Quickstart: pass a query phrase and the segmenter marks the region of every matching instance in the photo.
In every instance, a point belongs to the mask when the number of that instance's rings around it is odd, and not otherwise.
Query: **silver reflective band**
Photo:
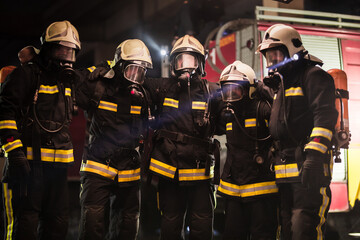
[[[196,57],[195,56],[188,53],[181,53],[175,57],[175,70],[191,69],[195,69],[198,68],[198,62]]]
[[[146,68],[145,68],[142,66],[135,64],[130,64],[126,66],[124,72],[124,77],[128,80],[135,83],[142,84],[144,81],[145,76],[146,72]]]

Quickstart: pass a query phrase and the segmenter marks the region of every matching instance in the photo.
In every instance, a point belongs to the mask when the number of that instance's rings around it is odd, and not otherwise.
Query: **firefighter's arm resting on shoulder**
[[[313,68],[309,72],[304,80],[304,86],[309,107],[313,114],[314,124],[310,138],[304,149],[306,156],[303,166],[300,173],[302,183],[309,188],[317,188],[330,185],[331,173],[328,171],[329,167],[325,162],[326,158],[330,158],[331,144],[332,137],[338,114],[335,108],[335,89],[334,82],[331,76],[324,71],[317,70],[317,68]]]

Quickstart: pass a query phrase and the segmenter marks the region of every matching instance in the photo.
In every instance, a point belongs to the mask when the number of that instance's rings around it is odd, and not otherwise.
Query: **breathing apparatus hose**
[[[64,94],[59,94],[63,96],[65,105],[65,116],[63,121],[59,128],[58,128],[54,130],[47,129],[46,127],[41,124],[38,118],[36,111],[36,106],[38,95],[38,89],[37,89],[34,97],[33,106],[33,112],[36,123],[40,126],[41,129],[48,133],[56,133],[60,131],[65,125],[66,122],[68,118],[68,110],[67,112],[68,107],[68,103],[65,96],[65,88],[63,92],[59,84],[57,84],[58,88],[59,88],[61,93],[63,93]]]
[[[258,138],[258,130],[256,125],[256,135],[255,137],[248,134],[244,128],[240,123],[240,122],[235,113],[233,109],[231,109],[228,105],[227,110],[227,111],[231,111],[230,112],[234,117],[235,121],[241,130],[244,134],[245,135],[249,138],[255,141],[265,141],[269,139],[270,138],[270,134],[267,136],[263,138]],[[260,105],[260,100],[257,105],[256,116],[256,123],[257,125],[258,117],[258,113]],[[270,104],[267,100],[266,102],[270,107]]]

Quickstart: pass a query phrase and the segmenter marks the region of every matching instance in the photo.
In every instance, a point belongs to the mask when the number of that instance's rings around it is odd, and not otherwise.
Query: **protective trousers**
[[[184,231],[185,213],[187,214],[186,218],[190,229],[189,235],[189,239],[194,240],[211,240],[212,238],[214,207],[215,204],[214,199],[214,193],[212,187],[208,181],[203,181],[187,186],[179,186],[179,183],[167,181],[161,179],[159,183],[159,200],[161,215],[161,240],[177,240],[184,239]]]
[[[81,180],[82,188],[80,196],[80,202],[82,207],[81,212],[79,239],[87,240],[120,239],[136,239],[139,226],[139,215],[140,209],[139,186],[137,183],[129,186],[119,186],[117,182],[112,180],[106,179],[100,176],[95,175],[82,172]]]
[[[62,240],[66,238],[68,226],[68,201],[67,168],[56,168],[50,165],[43,164],[39,162],[34,163],[30,162],[31,171],[27,186],[27,195],[20,197],[20,191],[17,185],[13,185],[9,186],[7,183],[3,183],[3,192],[5,212],[5,239],[18,240]]]
[[[286,183],[282,184],[279,184],[280,200],[280,211],[282,228],[281,226],[281,240],[313,240],[315,239],[320,240],[324,238],[325,223],[331,200],[331,192],[329,186],[310,190],[306,188],[300,183]]]
[[[277,217],[278,201],[276,197],[266,197],[247,202],[242,201],[229,198],[225,200],[225,210],[226,212],[225,225],[223,237],[224,240],[243,240],[247,239],[260,240],[275,240],[277,231],[278,223]]]

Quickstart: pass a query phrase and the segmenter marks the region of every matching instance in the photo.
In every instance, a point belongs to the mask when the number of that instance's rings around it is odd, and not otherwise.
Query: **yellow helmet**
[[[205,50],[202,44],[194,37],[189,35],[185,35],[177,40],[174,44],[172,49],[170,53],[171,73],[174,76],[182,71],[197,70],[201,76],[205,76],[205,70],[204,72],[205,65],[205,61],[206,57]]]
[[[120,60],[128,61],[136,63],[136,62],[143,66],[147,68],[152,68],[152,62],[151,58],[150,53],[144,42],[138,39],[130,39],[123,41],[116,49],[114,59],[109,67],[113,68]]]
[[[47,43],[56,43],[61,45],[79,50],[81,49],[81,45],[78,32],[74,26],[68,21],[64,20],[66,21],[63,21],[55,22],[49,25],[44,34],[41,38],[41,42],[42,44]]]
[[[205,57],[205,51],[203,46],[197,39],[192,36],[188,35],[184,35],[186,36],[180,38],[175,42],[173,47],[170,53],[170,58],[175,54],[181,52],[192,52],[197,53]]]
[[[256,52],[260,52],[265,54],[266,50],[273,48],[280,47],[282,46],[286,48],[287,52],[290,55],[286,57],[292,58],[296,54],[300,52],[305,53],[306,51],[303,45],[301,37],[298,31],[292,27],[282,24],[274,24],[267,29],[264,35],[261,43],[259,44]],[[318,63],[322,63],[322,61],[316,57],[309,54],[305,54],[304,58]]]
[[[220,82],[224,101],[237,101],[242,99],[243,95],[245,95],[244,89],[248,89],[249,98],[252,98],[252,95],[255,91],[254,83],[255,81],[255,73],[253,69],[249,66],[237,60],[231,64],[226,67],[222,72],[220,76]]]

